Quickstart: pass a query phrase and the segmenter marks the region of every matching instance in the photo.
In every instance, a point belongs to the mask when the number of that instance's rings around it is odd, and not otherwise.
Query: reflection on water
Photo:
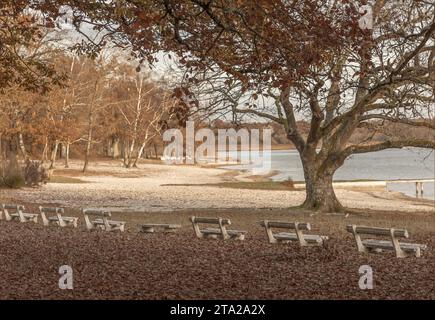
[[[435,159],[433,150],[414,148],[408,148],[404,149],[390,149],[369,153],[353,155],[347,159],[342,167],[338,169],[334,177],[334,181],[344,180],[348,181],[357,180],[384,180],[433,179],[435,178]],[[286,151],[272,151],[270,169],[280,172],[272,178],[278,181],[290,178],[296,181],[304,181],[302,166],[298,153],[294,150]],[[411,182],[409,183],[388,183],[388,190],[399,191],[411,196],[415,196],[415,184]],[[434,186],[434,182],[426,182],[424,185],[424,198],[435,199]],[[251,169],[253,165],[245,164],[228,166],[225,169]]]

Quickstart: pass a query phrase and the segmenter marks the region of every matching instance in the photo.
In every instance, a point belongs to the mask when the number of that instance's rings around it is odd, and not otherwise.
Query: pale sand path
[[[304,198],[304,191],[284,191],[250,190],[223,188],[208,186],[165,186],[165,184],[201,184],[216,183],[224,181],[223,173],[228,172],[224,169],[206,168],[187,166],[171,166],[155,164],[141,164],[139,169],[126,169],[121,167],[119,163],[111,162],[98,162],[91,165],[89,169],[97,175],[78,178],[89,182],[80,184],[57,184],[51,183],[41,188],[34,189],[28,188],[17,190],[0,190],[0,198],[12,198],[17,201],[22,201],[38,203],[55,203],[62,206],[79,208],[88,207],[101,207],[134,211],[166,211],[192,209],[263,208],[285,208],[301,204]],[[377,191],[366,192],[337,189],[336,194],[345,206],[353,208],[364,208],[378,210],[407,211],[435,211],[431,203],[400,197],[400,193]],[[97,174],[100,172],[112,172],[115,176]],[[235,178],[246,180],[248,173]],[[81,163],[73,163],[72,168],[78,169]]]

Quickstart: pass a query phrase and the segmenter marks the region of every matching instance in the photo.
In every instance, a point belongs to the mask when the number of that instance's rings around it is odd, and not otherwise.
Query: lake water
[[[334,181],[347,180],[345,181],[364,180],[384,180],[388,181],[412,179],[435,179],[435,159],[433,150],[414,148],[407,148],[405,149],[390,149],[369,153],[353,155],[348,158],[342,167],[338,169],[334,176]],[[302,166],[298,153],[294,150],[285,150],[283,151],[268,151],[271,160],[269,169],[278,171],[279,173],[271,178],[278,181],[290,178],[294,181],[304,181]],[[399,191],[411,196],[415,196],[415,183],[395,183],[391,182],[386,186],[390,190]],[[435,182],[424,182],[424,198],[435,199]],[[251,164],[239,164],[241,165],[226,166],[225,169],[233,169],[242,170],[251,169],[255,166]],[[265,159],[269,158],[267,152]],[[266,160],[265,164],[269,164]]]

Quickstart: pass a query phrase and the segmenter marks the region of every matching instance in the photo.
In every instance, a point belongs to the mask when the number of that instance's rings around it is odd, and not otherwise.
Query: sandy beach
[[[139,168],[129,169],[123,168],[120,161],[98,161],[92,163],[86,176],[80,173],[81,162],[73,162],[69,169],[61,169],[61,163],[53,175],[79,178],[84,183],[50,183],[40,188],[26,188],[18,190],[0,190],[0,199],[18,202],[23,201],[32,203],[51,204],[75,208],[94,207],[100,207],[109,208],[115,211],[154,212],[193,209],[228,209],[232,208],[255,209],[271,208],[276,209],[287,208],[300,205],[304,198],[304,190],[247,190],[221,187],[223,182],[233,181],[252,181],[253,177],[250,172],[233,172],[220,168],[206,168],[198,166],[180,166],[151,163],[142,163]],[[434,211],[434,202],[406,197],[397,192],[386,191],[381,187],[374,185],[373,187],[341,186],[336,187],[337,196],[346,207],[360,209],[403,211],[415,212],[420,211]],[[212,185],[220,183],[219,187]]]

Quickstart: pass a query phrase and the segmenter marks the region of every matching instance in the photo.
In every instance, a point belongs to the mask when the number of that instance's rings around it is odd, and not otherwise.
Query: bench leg
[[[264,223],[264,225],[268,239],[269,243],[277,243],[277,241],[273,234],[273,232],[271,228],[270,228],[267,220],[265,220]]]
[[[192,221],[193,219],[191,218],[192,224],[195,234],[197,237],[198,238],[203,238],[204,236],[204,235],[201,231],[198,224],[194,221]]]
[[[397,258],[403,258],[407,256],[408,254],[404,251],[401,249],[399,241],[394,235],[395,230],[394,229],[390,229],[391,239],[396,255]]]
[[[352,233],[356,242],[358,251],[364,253],[368,253],[368,252],[367,248],[363,245],[360,235],[356,232],[356,225],[352,225]]]
[[[299,223],[297,222],[295,222],[295,230],[298,240],[300,244],[300,246],[308,246],[308,244],[306,240],[305,241],[303,233],[299,228]]]
[[[219,225],[221,232],[223,240],[227,240],[231,238],[228,234],[225,226],[223,223],[221,218],[219,218]]]

